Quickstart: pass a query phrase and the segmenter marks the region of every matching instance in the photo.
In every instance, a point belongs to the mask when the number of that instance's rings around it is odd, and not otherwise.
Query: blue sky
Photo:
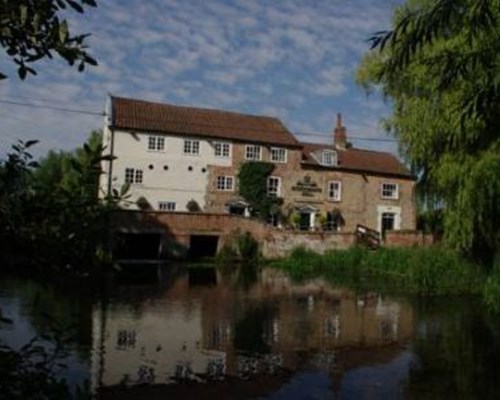
[[[380,96],[368,96],[355,84],[354,74],[361,57],[369,48],[367,40],[373,32],[389,28],[393,9],[401,0],[100,0],[98,9],[91,9],[82,16],[70,16],[71,27],[76,32],[91,32],[90,53],[98,59],[99,66],[80,73],[57,60],[38,64],[38,76],[20,82],[4,54],[0,55],[0,69],[10,75],[10,79],[0,82],[0,99],[35,104],[102,112],[108,94],[179,104],[221,109],[278,117],[301,141],[330,142],[336,113],[342,112],[348,135],[359,137],[387,138],[378,121],[391,112]],[[0,144],[2,148],[18,139],[41,139],[36,153],[41,154],[52,148],[71,149],[82,143],[91,130],[102,127],[103,119],[98,116],[68,113],[3,104],[0,108]],[[353,140],[355,146],[396,152],[396,143]]]

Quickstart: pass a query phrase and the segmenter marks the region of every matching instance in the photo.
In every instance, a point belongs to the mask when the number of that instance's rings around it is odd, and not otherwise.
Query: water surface
[[[373,292],[356,293],[318,279],[300,283],[294,282],[284,273],[278,270],[190,268],[162,274],[160,278],[141,283],[135,280],[81,288],[49,284],[5,277],[0,281],[0,307],[4,316],[13,320],[13,325],[0,324],[0,339],[17,349],[33,336],[45,332],[56,321],[74,327],[76,335],[64,375],[72,385],[88,380],[92,391],[105,399],[150,398],[258,398],[281,399],[498,398],[496,387],[500,362],[500,322],[486,312],[476,300],[456,298],[420,299],[380,295]]]

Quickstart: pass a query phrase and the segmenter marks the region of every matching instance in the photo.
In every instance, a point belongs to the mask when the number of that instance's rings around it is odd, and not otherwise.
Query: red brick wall
[[[384,244],[388,247],[407,247],[422,246],[431,245],[435,244],[435,240],[432,234],[425,234],[420,231],[406,230],[401,230],[399,231],[387,231],[385,235],[385,239]]]
[[[236,231],[249,232],[261,245],[261,249],[264,257],[273,258],[286,256],[290,251],[299,246],[304,246],[319,253],[332,249],[344,249],[353,246],[356,242],[354,233],[348,232],[337,233],[323,232],[306,232],[284,229],[278,229],[263,223],[257,220],[228,214],[189,213],[171,212],[145,212],[125,210],[113,212],[111,219],[111,227],[113,231],[130,232],[159,232],[166,238],[165,246],[170,246],[172,242],[188,248],[191,235],[216,235],[220,237],[219,244],[219,249],[227,243],[232,243]],[[431,235],[425,235],[416,231],[394,231],[386,233],[385,245],[390,247],[395,246],[412,246],[433,244],[433,239]]]

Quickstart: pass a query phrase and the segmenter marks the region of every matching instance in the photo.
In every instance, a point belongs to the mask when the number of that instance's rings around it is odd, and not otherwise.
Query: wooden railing
[[[358,244],[366,246],[371,249],[379,249],[381,242],[381,236],[379,232],[368,227],[363,225],[358,224],[355,232],[357,245]]]

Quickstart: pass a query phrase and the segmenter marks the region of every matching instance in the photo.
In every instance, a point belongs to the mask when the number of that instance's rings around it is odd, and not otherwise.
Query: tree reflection
[[[274,314],[272,308],[268,305],[259,305],[244,313],[243,318],[236,322],[234,336],[234,344],[236,349],[241,352],[265,354],[270,352],[270,347],[266,339],[267,327],[272,321]]]
[[[419,360],[411,369],[406,387],[406,397],[410,399],[464,398],[498,398],[498,389],[491,383],[497,381],[500,364],[500,326],[499,321],[484,312],[476,301],[455,299],[448,301],[419,301],[415,306],[420,315],[413,349]]]

